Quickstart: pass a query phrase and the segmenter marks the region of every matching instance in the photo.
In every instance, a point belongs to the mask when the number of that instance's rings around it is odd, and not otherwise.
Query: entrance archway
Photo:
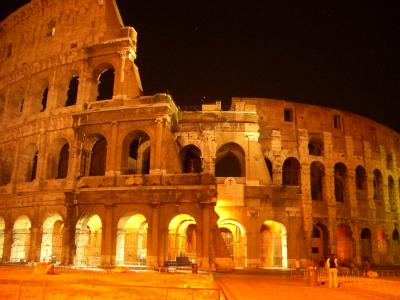
[[[62,217],[58,214],[54,214],[46,219],[43,224],[42,231],[42,239],[41,248],[40,261],[46,261],[59,262],[61,261],[62,247],[62,240],[64,224]]]
[[[121,265],[125,264],[128,265],[145,265],[147,256],[147,236],[148,224],[145,217],[141,214],[137,214],[124,217],[119,220],[118,225],[116,249],[116,264]]]
[[[353,247],[352,232],[349,226],[345,225],[339,225],[336,229],[337,254],[337,257],[343,262],[351,262],[353,258]]]
[[[377,244],[378,248],[379,262],[382,264],[387,263],[388,253],[388,237],[387,235],[382,228],[378,228],[377,235]]]
[[[13,228],[13,240],[11,249],[11,253],[10,262],[21,262],[25,261],[29,259],[30,242],[31,236],[31,224],[30,219],[26,216],[20,216],[15,222]]]
[[[364,228],[361,233],[361,258],[362,260],[371,261],[372,257],[372,251],[371,234],[370,230],[368,228]]]
[[[328,256],[328,231],[325,225],[319,224],[315,224],[313,228],[311,236],[311,255],[313,260],[318,262],[324,259]]]
[[[262,267],[280,267],[287,268],[287,232],[285,226],[282,224],[274,221],[268,220],[263,223],[260,230],[260,251],[261,249],[260,259]]]
[[[5,222],[3,218],[1,216],[0,218],[0,261],[4,260],[3,259],[3,253],[4,243],[5,227]]]
[[[240,223],[235,220],[231,219],[220,220],[217,224],[220,229],[222,237],[233,261],[235,268],[245,268],[247,265],[246,257],[247,259],[247,243],[246,232],[244,228]]]
[[[102,229],[102,223],[100,217],[97,215],[88,215],[80,218],[76,225],[76,233],[75,238],[76,252],[74,262],[75,265],[96,266],[101,265],[101,251]]]
[[[191,216],[186,214],[181,214],[176,216],[170,221],[168,229],[169,230],[168,243],[168,261],[174,261],[178,257],[187,257],[190,261],[195,262],[196,260],[196,245],[197,241],[196,232],[197,227],[195,219]]]

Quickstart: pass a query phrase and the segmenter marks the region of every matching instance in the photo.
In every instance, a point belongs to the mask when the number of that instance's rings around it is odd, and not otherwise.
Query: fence
[[[9,281],[0,283],[0,299],[79,299],[89,300],[96,299],[166,299],[170,300],[181,299],[220,299],[220,290],[216,288],[164,287],[150,286],[106,285],[102,285],[78,283],[62,284],[54,282],[43,282]]]

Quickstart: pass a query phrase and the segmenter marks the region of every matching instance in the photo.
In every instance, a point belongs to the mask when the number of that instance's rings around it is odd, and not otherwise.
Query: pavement
[[[359,284],[355,284],[353,277],[350,281],[347,277],[339,280],[340,284],[339,288],[330,288],[320,282],[318,286],[309,286],[306,278],[304,278],[304,273],[298,273],[290,271],[272,270],[243,270],[229,273],[214,273],[213,277],[222,290],[226,300],[248,300],[255,299],[259,300],[263,299],[274,300],[299,299],[310,300],[314,299],[367,300],[396,300],[400,299],[400,283],[399,278],[391,279],[373,279],[368,281],[368,287],[362,279]],[[383,286],[391,286],[391,289],[377,289]],[[346,282],[340,281],[346,279]],[[378,288],[374,289],[375,285]]]

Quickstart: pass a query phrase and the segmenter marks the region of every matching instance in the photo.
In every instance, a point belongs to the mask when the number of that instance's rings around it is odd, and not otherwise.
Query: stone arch
[[[112,99],[113,95],[115,78],[115,68],[110,64],[104,64],[98,67],[97,67],[94,73],[96,75],[93,77],[97,79],[97,95],[96,100],[99,101],[104,100],[108,100]]]
[[[149,135],[145,131],[139,130],[135,130],[126,136],[123,142],[123,146],[121,164],[122,162],[121,169],[123,174],[149,174],[150,172],[151,141]]]
[[[388,177],[388,195],[390,208],[392,211],[396,211],[397,209],[396,200],[395,183],[393,178],[390,174]]]
[[[4,260],[3,253],[4,253],[4,249],[5,231],[5,222],[4,218],[0,216],[0,262]]]
[[[2,95],[0,95],[0,121],[4,120],[3,119],[5,108],[6,101],[4,96]]]
[[[102,222],[100,218],[97,214],[89,214],[81,217],[76,224],[75,242],[76,250],[74,261],[74,265],[91,266],[97,266],[101,265],[101,254],[102,232]]]
[[[197,250],[197,224],[195,220],[191,215],[185,214],[180,214],[173,217],[169,223],[168,230],[169,233],[168,238],[168,261],[177,261],[181,259],[181,257],[185,257],[193,263],[196,262]]]
[[[373,172],[373,187],[374,191],[373,195],[373,199],[377,201],[382,201],[383,199],[383,178],[381,173],[380,170],[376,169]]]
[[[324,186],[323,181],[325,174],[325,170],[324,166],[321,162],[315,161],[311,163],[310,168],[310,174],[311,194],[312,200],[321,201],[323,200],[323,190]]]
[[[308,145],[309,155],[320,156],[324,155],[323,154],[324,149],[324,145],[322,137],[318,136],[310,136]]]
[[[29,144],[24,150],[19,160],[19,167],[18,182],[31,182],[35,180],[37,176],[38,157],[39,153],[36,144]]]
[[[353,259],[353,242],[352,231],[349,225],[341,224],[336,227],[336,239],[337,257],[338,257],[340,261],[350,263]]]
[[[106,139],[102,136],[96,136],[90,153],[89,176],[104,176],[105,174],[106,169],[107,147],[107,143]]]
[[[226,246],[233,261],[235,268],[243,268],[247,266],[247,234],[245,229],[243,225],[237,221],[233,219],[220,219],[217,223]]]
[[[7,104],[7,117],[11,120],[20,117],[25,110],[26,109],[25,92],[24,88],[21,87],[17,87],[12,93],[13,96],[8,99]]]
[[[383,228],[379,227],[378,226],[377,235],[377,246],[378,250],[379,262],[382,264],[384,264],[388,262],[388,256],[389,252],[388,245],[389,247],[388,241],[389,239],[386,233]]]
[[[201,150],[196,146],[192,144],[188,145],[187,145],[180,150],[180,154],[179,154],[182,165],[182,172],[185,173],[199,173],[203,170],[202,169]]]
[[[367,199],[367,174],[365,168],[362,166],[357,166],[355,170],[355,174],[356,192],[356,196],[358,201],[366,201]]]
[[[46,218],[42,226],[42,239],[41,246],[40,261],[61,262],[64,223],[63,219],[60,215],[56,213]]]
[[[284,162],[282,169],[282,184],[284,185],[288,185],[299,186],[300,184],[300,164],[299,162],[296,158],[292,157],[288,157]]]
[[[64,137],[54,140],[51,144],[49,150],[48,163],[47,178],[51,178],[60,179],[66,178],[68,173],[69,153],[70,147],[68,142]]]
[[[147,240],[148,224],[144,215],[140,214],[136,214],[123,217],[119,220],[117,228],[116,257],[116,265],[145,265],[147,258]]]
[[[313,225],[313,227],[311,235],[311,247],[312,259],[315,261],[320,261],[324,259],[329,255],[328,251],[329,243],[329,236],[327,227],[323,224],[319,223]]]
[[[245,177],[245,153],[241,146],[235,143],[231,142],[224,145],[220,147],[216,153],[215,166],[215,177]]]
[[[334,167],[334,182],[335,198],[336,202],[345,202],[347,194],[346,186],[347,172],[347,167],[342,163],[336,163]]]
[[[363,228],[361,232],[360,239],[361,237],[361,259],[364,261],[369,261],[369,263],[372,259],[372,250],[371,231],[367,228]]]
[[[271,184],[273,181],[273,165],[271,161],[272,160],[267,159],[269,158],[264,158],[264,161],[266,165],[267,169],[271,179]]]
[[[288,266],[287,255],[287,234],[286,227],[281,223],[270,220],[266,220],[262,225],[260,229],[260,261],[262,267],[281,267],[285,268]]]
[[[15,151],[9,148],[2,148],[4,149],[0,149],[0,186],[3,186],[8,184],[11,182],[11,178],[13,170],[14,156]]]
[[[20,262],[27,261],[29,258],[30,245],[31,233],[31,222],[29,218],[25,215],[18,217],[14,224],[13,229],[13,233],[12,240],[13,240],[11,248],[11,253],[10,262]]]
[[[393,230],[392,237],[392,246],[393,260],[395,264],[400,264],[400,242],[399,233],[397,229],[396,228]]]
[[[76,104],[77,100],[79,85],[79,75],[78,75],[74,73],[71,78],[68,85],[67,98],[65,102],[65,107],[72,106]]]

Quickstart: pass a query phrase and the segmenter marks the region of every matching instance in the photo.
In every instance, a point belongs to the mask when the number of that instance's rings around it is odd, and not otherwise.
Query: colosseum
[[[360,263],[368,259],[376,265],[400,265],[400,179],[400,135],[393,130],[364,117],[336,109],[273,99],[233,98],[230,110],[222,110],[220,101],[202,105],[201,110],[180,110],[169,94],[144,95],[136,63],[137,32],[124,25],[114,0],[78,0],[32,0],[3,20],[0,27],[0,260],[4,263],[24,263],[44,261],[79,267],[107,267],[122,265],[158,268],[173,263],[195,263],[203,270],[243,268],[289,268],[300,262],[304,267],[311,260],[321,260],[333,251],[343,263]]]

